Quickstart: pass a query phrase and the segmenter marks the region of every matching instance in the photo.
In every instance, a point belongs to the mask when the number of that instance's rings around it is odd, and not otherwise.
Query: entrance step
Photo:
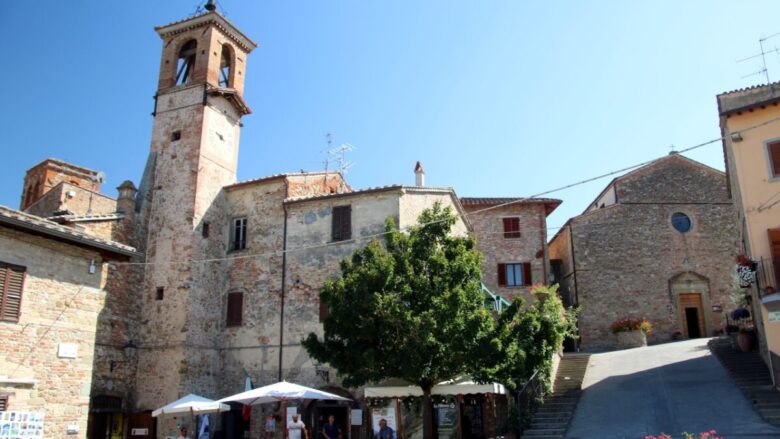
[[[530,426],[521,434],[521,439],[560,439],[564,438],[582,392],[581,387],[589,362],[590,354],[565,354],[559,364],[553,386],[553,393],[547,396],[544,401],[533,414]]]
[[[723,336],[710,340],[708,345],[712,353],[716,356],[745,396],[751,403],[756,411],[770,424],[780,427],[780,393],[774,388],[768,368],[762,359],[758,351],[742,352],[731,347],[731,343],[728,337]]]

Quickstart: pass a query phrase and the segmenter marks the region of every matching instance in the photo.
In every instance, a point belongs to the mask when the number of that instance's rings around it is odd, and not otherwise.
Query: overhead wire
[[[444,220],[439,220],[397,228],[396,230],[373,233],[342,241],[318,243],[316,244],[285,249],[274,250],[266,252],[211,258],[180,260],[132,262],[113,262],[112,265],[143,266],[161,264],[175,265],[180,264],[207,263],[276,256],[280,256],[284,253],[290,253],[351,244],[381,237],[396,231],[406,231],[419,227],[435,224]],[[519,197],[506,202],[465,213],[464,216],[472,216],[492,210],[516,204],[592,182],[642,167],[654,162],[664,157],[664,156],[648,160],[551,189],[547,190],[525,197]],[[679,154],[695,150],[724,140],[728,136],[722,136],[672,152]],[[780,121],[780,116],[745,128],[731,133],[731,135],[742,134],[773,123]]]

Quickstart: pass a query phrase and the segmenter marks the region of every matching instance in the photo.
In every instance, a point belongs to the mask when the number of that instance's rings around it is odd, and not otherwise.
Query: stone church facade
[[[452,188],[425,187],[419,162],[416,185],[393,185],[359,190],[352,188],[338,171],[288,173],[236,182],[241,119],[252,112],[243,98],[246,58],[258,45],[213,9],[203,14],[155,28],[163,42],[151,143],[147,163],[137,186],[128,180],[119,186],[116,200],[101,193],[102,173],[55,159],[46,159],[26,172],[20,211],[12,211],[113,245],[116,262],[104,266],[102,311],[97,318],[98,337],[81,349],[93,353],[90,383],[80,390],[90,398],[85,412],[48,413],[61,426],[76,421],[91,438],[129,436],[131,429],[148,432],[131,437],[153,437],[155,430],[150,411],[192,392],[215,399],[243,390],[246,376],[259,386],[284,379],[338,393],[354,400],[349,404],[300,407],[308,423],[324,413],[338,413],[341,420],[349,422],[349,408],[363,408],[358,389],[343,389],[334,369],[310,360],[300,342],[310,332],[322,333],[321,321],[328,311],[320,306],[318,293],[325,280],[337,274],[340,261],[383,231],[387,217],[403,228],[413,226],[421,212],[437,203],[450,207],[459,217],[452,233],[475,235],[488,261],[528,263],[527,282],[545,283],[549,264],[546,248],[546,217],[561,200],[515,200],[510,207],[481,212],[481,204],[459,199]],[[244,421],[239,408],[222,417],[214,427],[229,437],[261,434],[261,408],[255,408],[250,422]],[[492,229],[506,227],[506,216],[534,229],[499,244]],[[178,420],[167,418],[156,424],[156,437],[171,435]],[[527,291],[528,285],[498,285],[492,286],[508,297]],[[363,427],[342,425],[347,437],[364,435]],[[36,405],[25,405],[13,396],[8,400],[11,407],[35,409]],[[487,284],[498,280],[495,267],[485,270]]]
[[[621,317],[647,318],[655,328],[648,338],[649,343],[670,340],[677,331],[684,337],[706,337],[719,333],[726,323],[726,313],[733,307],[730,302],[731,276],[738,247],[734,207],[729,198],[725,174],[677,154],[672,153],[612,181],[582,214],[569,220],[550,241],[549,248],[554,280],[561,285],[560,291],[565,304],[580,306],[579,330],[581,347],[587,351],[614,348],[616,340],[610,329],[611,323]]]

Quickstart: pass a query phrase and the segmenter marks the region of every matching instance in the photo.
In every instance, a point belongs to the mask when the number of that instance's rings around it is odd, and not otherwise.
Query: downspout
[[[283,237],[282,271],[281,288],[281,295],[280,299],[281,303],[280,312],[280,323],[279,346],[279,364],[278,381],[283,381],[283,348],[284,334],[283,336],[284,326],[285,300],[286,286],[286,261],[287,239],[288,215],[288,210],[287,205],[283,203],[284,214]],[[289,189],[285,181],[285,201],[287,198]]]

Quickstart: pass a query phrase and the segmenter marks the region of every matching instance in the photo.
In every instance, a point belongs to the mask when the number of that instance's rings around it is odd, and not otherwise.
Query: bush
[[[624,318],[620,318],[611,324],[610,329],[615,334],[622,332],[626,332],[640,330],[646,333],[652,333],[652,326],[650,322],[646,319]]]

